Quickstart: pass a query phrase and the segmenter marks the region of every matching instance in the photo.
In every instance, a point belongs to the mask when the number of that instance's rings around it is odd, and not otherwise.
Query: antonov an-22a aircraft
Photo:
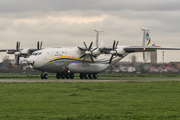
[[[56,78],[59,79],[73,79],[74,77],[74,73],[79,73],[80,80],[81,79],[97,79],[99,73],[105,70],[109,67],[115,64],[129,54],[135,52],[143,52],[143,57],[144,61],[145,61],[149,60],[150,56],[149,52],[159,50],[180,50],[180,48],[164,48],[157,46],[151,46],[150,30],[146,28],[142,28],[143,32],[143,45],[141,46],[118,46],[118,42],[114,41],[112,47],[108,47],[104,46],[102,36],[102,32],[104,31],[98,30],[94,30],[97,32],[96,41],[96,46],[92,47],[93,43],[92,41],[88,47],[84,41],[84,47],[70,47],[48,48],[41,48],[42,46],[42,41],[40,45],[38,41],[37,49],[33,49],[29,48],[19,49],[21,43],[17,42],[17,44],[16,49],[1,49],[0,52],[6,51],[7,54],[15,54],[16,62],[16,64],[19,64],[19,57],[28,57],[27,61],[29,65],[30,65],[35,69],[41,71],[42,71],[41,78],[42,79],[48,79],[48,75],[47,72],[52,73],[56,73]]]

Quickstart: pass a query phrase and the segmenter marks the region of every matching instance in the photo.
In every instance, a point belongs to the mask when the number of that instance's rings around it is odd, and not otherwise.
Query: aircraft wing
[[[149,47],[143,46],[121,46],[123,47],[118,46],[117,49],[119,48],[119,47],[124,49],[125,51],[129,53],[134,52],[149,52],[159,50],[180,50],[180,48],[170,48],[166,47],[152,46],[147,46]],[[102,51],[105,53],[109,53],[110,50],[111,52],[112,48],[113,47],[105,47],[101,49],[103,50]]]
[[[14,53],[17,51],[14,49],[0,49],[0,52],[6,52],[8,51]]]
[[[170,48],[166,47],[168,48],[164,47],[150,46],[146,47],[142,46],[127,46],[129,47],[124,47],[124,49],[125,51],[130,53],[133,52],[149,52],[159,50],[180,50],[180,48]]]
[[[0,49],[0,52],[6,52],[8,54],[15,54],[16,51],[17,53],[17,50],[15,49]],[[20,51],[24,51],[22,50],[28,51],[29,54],[32,54],[35,50],[36,52],[37,48],[25,48],[23,49],[19,49]]]
[[[19,57],[24,56],[22,57],[26,57],[30,55],[35,51],[42,49],[43,49],[42,46],[42,40],[41,42],[37,41],[37,48],[21,48],[20,50],[20,42],[17,42],[16,44],[16,48],[14,49],[0,49],[0,52],[6,52],[8,54],[15,54],[19,56]]]

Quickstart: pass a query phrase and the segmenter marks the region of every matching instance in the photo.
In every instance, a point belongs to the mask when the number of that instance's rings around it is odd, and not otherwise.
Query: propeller
[[[28,48],[26,53],[25,51],[25,54],[23,50],[27,50],[26,49],[20,50],[20,42],[17,42],[16,45],[15,59],[16,62],[15,63],[16,65],[20,65],[19,64],[20,57],[25,56],[29,56],[28,51]],[[44,42],[40,41],[42,42],[37,41],[37,50],[43,49],[42,48],[42,43]]]
[[[92,62],[94,63],[94,61],[93,56],[95,58],[97,56],[92,55],[92,52],[98,48],[99,47],[97,47],[92,50],[91,49],[91,48],[93,44],[93,42],[90,43],[89,48],[87,46],[85,42],[83,42],[86,49],[85,54],[80,57],[79,59],[84,58],[82,62],[84,62],[86,58],[85,59],[86,55],[89,55]]]
[[[117,43],[114,39],[112,50],[110,53],[112,54],[110,60],[109,59],[109,64],[111,64],[112,60],[114,55],[118,53],[117,52],[115,49],[116,49],[119,42],[118,40]],[[119,54],[118,56],[120,56]]]

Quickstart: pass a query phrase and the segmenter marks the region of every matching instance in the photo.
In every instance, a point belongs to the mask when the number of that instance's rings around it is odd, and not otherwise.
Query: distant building
[[[157,51],[153,51],[155,52],[151,52],[151,54],[150,58],[151,64],[157,64]],[[155,44],[154,44],[151,46],[155,46]]]
[[[136,68],[131,66],[120,66],[119,69],[118,73],[119,72],[129,72],[129,73],[137,71],[136,70]]]
[[[157,51],[153,51],[155,52],[151,52],[151,56],[150,59],[152,64],[157,64]]]
[[[136,56],[134,54],[132,57],[132,65],[135,65],[136,63]]]

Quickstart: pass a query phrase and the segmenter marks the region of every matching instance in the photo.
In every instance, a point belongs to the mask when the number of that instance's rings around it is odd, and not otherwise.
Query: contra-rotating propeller
[[[92,55],[92,52],[98,48],[99,47],[97,47],[92,50],[91,49],[93,42],[90,43],[89,48],[87,47],[85,42],[83,42],[86,49],[85,54],[80,57],[80,59],[84,57],[83,61],[81,62],[84,62],[86,58],[85,59],[86,55],[89,55],[91,59],[91,60],[94,64],[94,61],[93,56],[95,58],[97,56]]]
[[[114,39],[112,50],[111,49],[110,54],[112,54],[110,60],[109,59],[109,64],[111,64],[112,60],[114,55],[118,55],[118,56],[122,57],[122,55],[117,53],[116,48],[117,50],[117,46],[119,42],[118,40],[117,43]]]
[[[29,56],[29,48],[20,50],[20,42],[17,42],[16,45],[15,60],[15,64],[18,65],[19,65],[19,63],[20,57],[27,56]],[[42,48],[42,40],[41,42],[37,41],[37,50],[43,49]]]

